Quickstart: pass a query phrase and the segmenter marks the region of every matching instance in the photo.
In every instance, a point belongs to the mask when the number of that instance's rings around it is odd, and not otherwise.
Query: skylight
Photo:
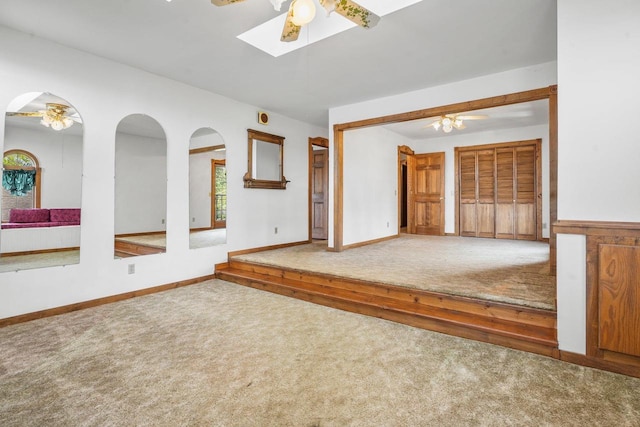
[[[322,8],[318,8],[318,13],[312,22],[302,27],[298,40],[291,42],[281,42],[280,37],[286,17],[286,12],[236,37],[273,56],[278,57],[354,27],[357,25],[334,12],[328,18]],[[382,17],[396,11],[420,2],[421,0],[357,0],[357,3]],[[383,25],[383,20],[377,25]]]

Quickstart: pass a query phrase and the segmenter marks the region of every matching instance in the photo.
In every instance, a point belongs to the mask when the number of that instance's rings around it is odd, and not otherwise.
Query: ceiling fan
[[[292,0],[289,8],[280,40],[284,42],[291,42],[297,40],[302,26],[310,22],[315,17],[315,7],[314,0]],[[370,28],[376,25],[380,19],[380,17],[353,1],[349,0],[318,0],[320,4],[327,12],[327,16],[334,12],[350,20],[356,24],[364,28]],[[211,0],[212,4],[219,6],[223,6],[234,3],[240,2],[245,0]],[[288,0],[269,0],[273,5],[275,10],[280,11],[281,5]]]
[[[439,118],[424,126],[424,128],[433,127],[437,131],[441,126],[445,133],[450,133],[454,128],[459,130],[467,127],[464,124],[464,120],[477,120],[486,119],[489,117],[485,115],[466,115],[452,114],[448,114],[439,117]]]
[[[76,122],[81,123],[81,120],[77,113],[69,114],[70,107],[66,105],[57,103],[46,103],[46,109],[33,112],[6,112],[7,116],[34,117],[40,117],[41,119],[40,123],[46,127],[50,127],[57,131],[69,128]]]

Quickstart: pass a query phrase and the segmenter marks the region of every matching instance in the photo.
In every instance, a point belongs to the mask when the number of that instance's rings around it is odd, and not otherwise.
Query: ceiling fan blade
[[[211,3],[217,6],[223,6],[235,3],[245,1],[243,0],[211,0]]]
[[[440,119],[436,119],[438,120],[434,120],[427,124],[423,126],[423,128],[434,127],[435,124],[440,122]]]
[[[380,17],[367,9],[350,0],[319,0],[320,4],[327,10],[329,14],[334,11],[355,23],[356,24],[364,28],[372,28],[379,22]]]
[[[298,39],[301,27],[293,23],[293,1],[288,11],[280,41],[285,42],[290,42],[294,41]]]
[[[44,113],[42,112],[7,112],[6,115],[9,116],[29,117],[42,117]]]
[[[458,115],[457,118],[464,120],[477,120],[486,119],[489,117],[486,115]]]

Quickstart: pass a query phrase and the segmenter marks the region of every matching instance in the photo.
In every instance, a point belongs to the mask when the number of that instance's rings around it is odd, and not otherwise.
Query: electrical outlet
[[[389,228],[390,224],[391,223],[387,222],[387,228]]]
[[[192,222],[195,222],[195,217],[192,217]]]
[[[165,220],[164,217],[161,221],[162,224],[165,224]]]
[[[128,274],[134,274],[135,272],[135,264],[128,264]]]
[[[278,227],[275,227],[274,230],[274,234],[278,234]]]
[[[543,223],[542,226],[543,229],[547,229],[547,223]]]

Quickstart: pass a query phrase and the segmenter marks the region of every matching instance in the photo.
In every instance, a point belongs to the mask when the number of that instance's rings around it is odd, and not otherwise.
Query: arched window
[[[37,158],[32,154],[23,150],[10,150],[4,153],[2,167],[2,190],[1,219],[3,223],[9,221],[9,211],[15,208],[24,209],[40,207],[41,173]]]

